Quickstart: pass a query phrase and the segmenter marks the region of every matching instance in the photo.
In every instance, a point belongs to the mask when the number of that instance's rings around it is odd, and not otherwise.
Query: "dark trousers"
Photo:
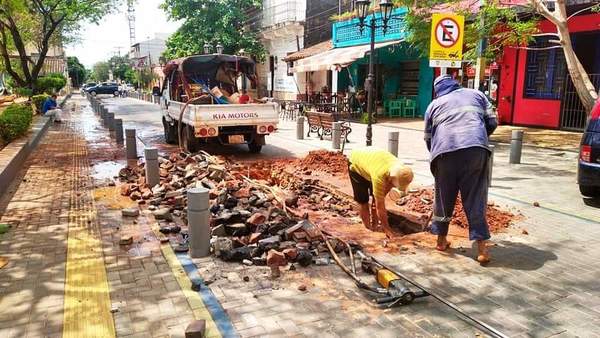
[[[489,229],[486,216],[488,189],[488,167],[489,153],[486,149],[479,147],[472,147],[440,155],[434,159],[431,169],[435,179],[435,191],[434,212],[431,233],[438,235],[447,235],[455,204],[459,192],[460,192],[464,209],[469,223],[469,240],[486,240],[490,238]]]

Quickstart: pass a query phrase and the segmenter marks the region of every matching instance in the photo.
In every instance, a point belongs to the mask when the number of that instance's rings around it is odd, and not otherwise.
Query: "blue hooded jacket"
[[[425,140],[430,153],[430,160],[432,161],[441,154],[472,147],[481,147],[489,150],[488,143],[488,137],[497,128],[497,119],[493,107],[484,94],[477,90],[462,88],[450,75],[442,75],[434,80],[434,90],[436,97],[427,108],[425,115]]]

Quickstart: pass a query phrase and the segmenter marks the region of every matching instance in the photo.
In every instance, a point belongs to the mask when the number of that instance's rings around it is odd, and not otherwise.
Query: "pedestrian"
[[[459,191],[469,224],[469,239],[478,243],[478,261],[483,265],[490,261],[487,243],[490,236],[486,215],[488,188],[488,168],[490,153],[488,136],[493,133],[497,126],[497,121],[494,109],[484,94],[477,90],[462,88],[449,74],[437,77],[434,83],[434,90],[436,97],[430,104],[425,114],[425,140],[430,153],[430,167],[435,179],[435,191],[434,212],[430,231],[438,236],[436,250],[445,251],[450,247],[447,237],[449,224],[452,218],[455,204]]]
[[[360,216],[365,227],[373,231],[378,230],[380,222],[388,239],[394,236],[388,221],[387,210],[385,206],[385,199],[388,193],[394,188],[399,190],[400,195],[406,194],[409,185],[413,179],[413,173],[411,169],[403,164],[399,159],[389,152],[375,147],[366,147],[352,150],[349,159],[349,175],[353,190],[354,199],[360,206]]]
[[[62,122],[62,110],[58,108],[57,101],[56,102],[57,96],[56,94],[52,94],[51,96],[44,101],[42,108],[42,114],[45,116],[53,117],[54,121],[58,123]]]

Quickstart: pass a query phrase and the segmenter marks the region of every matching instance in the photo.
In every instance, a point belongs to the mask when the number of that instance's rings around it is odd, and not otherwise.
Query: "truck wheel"
[[[178,131],[176,125],[171,126],[163,117],[163,121],[164,132],[165,142],[168,144],[177,144],[178,140],[178,134],[177,136]]]
[[[249,150],[252,153],[260,153],[263,146],[255,142],[253,142],[248,144]]]
[[[186,151],[190,153],[194,153],[198,151],[199,145],[198,139],[195,137],[194,132],[192,128],[188,126],[183,127],[182,135],[183,133],[182,138],[183,146]]]

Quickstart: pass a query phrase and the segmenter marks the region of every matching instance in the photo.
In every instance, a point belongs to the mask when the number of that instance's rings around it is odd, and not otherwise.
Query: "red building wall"
[[[500,84],[498,94],[498,111],[500,123],[549,128],[558,128],[560,123],[560,112],[561,104],[560,100],[538,99],[532,99],[524,98],[525,73],[527,56],[527,49],[506,48],[500,61],[501,68],[500,73]],[[574,17],[569,21],[569,28],[571,33],[590,31],[600,31],[600,14],[591,14]],[[540,24],[540,30],[545,33],[556,33],[555,25],[544,19]]]

